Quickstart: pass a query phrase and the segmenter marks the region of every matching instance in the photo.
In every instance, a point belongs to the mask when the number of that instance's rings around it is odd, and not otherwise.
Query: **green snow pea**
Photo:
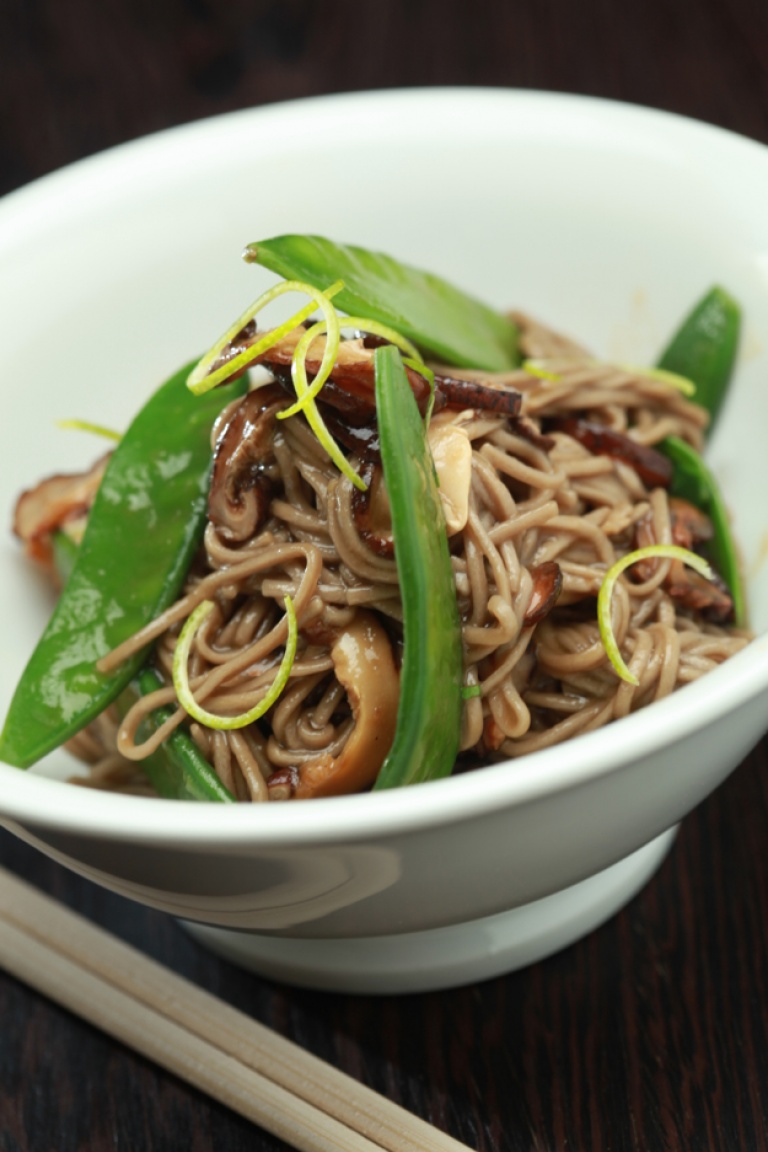
[[[736,356],[741,320],[740,306],[723,288],[714,285],[697,303],[683,321],[657,362],[659,367],[688,378],[696,387],[695,401],[710,413],[712,429],[728,389]],[[740,626],[746,623],[745,599],[737,551],[732,535],[727,511],[715,477],[699,454],[680,438],[671,435],[657,446],[674,464],[674,473],[670,493],[687,500],[706,514],[712,523],[713,537],[708,549],[713,564],[727,585],[732,596],[735,622]]]
[[[658,360],[658,367],[689,378],[696,386],[695,402],[710,412],[709,433],[713,429],[730,382],[737,352],[741,323],[741,313],[738,303],[721,286],[713,286],[687,315]]]
[[[184,366],[152,396],[116,446],[99,489],[74,566],[52,616],[17,686],[0,739],[0,759],[24,769],[70,738],[115,700],[142,666],[147,652],[141,651],[108,674],[97,672],[96,662],[162,612],[177,597],[204,526],[210,459],[210,427],[221,408],[247,388],[244,379],[202,398],[194,398],[184,385],[191,366]]]
[[[714,476],[701,457],[690,445],[678,437],[669,436],[658,446],[675,466],[670,490],[671,494],[686,500],[704,512],[712,523],[713,537],[706,548],[712,563],[728,587],[733,603],[734,618],[737,625],[742,626],[746,625],[746,605],[738,555],[731,531],[729,518],[724,501]]]
[[[345,286],[334,298],[334,303],[350,315],[359,315],[388,325],[411,340],[424,351],[450,364],[494,371],[504,371],[519,365],[517,328],[511,320],[437,276],[402,263],[387,255],[355,246],[340,245],[323,237],[308,235],[285,235],[250,244],[245,251],[245,260],[258,263],[288,280],[303,281],[322,291],[335,281],[342,280]]]
[[[403,609],[404,649],[396,730],[393,745],[379,773],[374,789],[390,788],[447,776],[452,770],[459,747],[462,701],[462,648],[460,622],[442,507],[423,424],[398,351],[391,346],[378,348],[374,355],[377,416],[383,469],[391,511],[392,528]]]
[[[63,531],[56,531],[52,539],[53,564],[61,582],[62,587],[66,584],[76,563],[79,547],[73,538]]]
[[[160,796],[171,799],[234,802],[235,798],[222,783],[185,728],[179,726],[156,751],[138,763]],[[140,695],[147,695],[161,687],[161,679],[151,667],[144,667],[118,698],[118,706],[124,716]],[[63,583],[67,581],[77,559],[79,545],[64,532],[56,532],[52,541],[55,567]],[[164,707],[153,712],[139,728],[138,740],[145,739],[168,719],[174,710],[170,707]]]

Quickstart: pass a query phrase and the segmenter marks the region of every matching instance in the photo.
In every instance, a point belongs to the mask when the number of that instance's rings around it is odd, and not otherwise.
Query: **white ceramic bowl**
[[[387,991],[437,987],[487,976],[524,964],[576,938],[617,909],[649,876],[670,844],[676,823],[738,764],[766,727],[768,597],[765,430],[768,426],[768,151],[727,133],[665,114],[583,98],[507,91],[430,90],[329,98],[248,111],[166,132],[85,161],[7,197],[0,205],[1,506],[9,510],[17,490],[46,472],[80,467],[99,447],[54,428],[54,419],[75,416],[122,427],[155,383],[210,342],[271,279],[238,259],[245,242],[285,231],[312,231],[382,249],[439,272],[499,306],[524,306],[608,356],[650,361],[678,319],[705,288],[719,280],[741,298],[747,319],[738,379],[709,454],[733,509],[748,576],[752,624],[762,636],[730,663],[651,709],[557,748],[477,774],[393,792],[283,806],[205,806],[92,794],[60,782],[72,766],[61,752],[27,775],[0,764],[0,816],[5,825],[70,867],[115,890],[196,923],[211,945],[264,973],[319,987]],[[49,609],[48,593],[5,536],[2,542],[0,706],[3,710]]]

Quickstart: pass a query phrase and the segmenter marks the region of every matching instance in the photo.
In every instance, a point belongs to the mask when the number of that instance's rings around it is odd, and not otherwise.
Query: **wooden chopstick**
[[[2,960],[11,972],[61,1004],[257,1123],[302,1152],[355,1152],[377,1152],[381,1147],[290,1093],[218,1049],[67,959],[7,921],[2,927]]]
[[[0,965],[15,976],[303,1152],[467,1152],[467,1147],[159,964],[0,867]]]

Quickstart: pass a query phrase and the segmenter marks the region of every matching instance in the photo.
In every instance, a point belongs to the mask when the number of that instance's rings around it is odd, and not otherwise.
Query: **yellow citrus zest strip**
[[[278,414],[279,419],[285,419],[307,409],[312,404],[326,382],[331,372],[338,354],[341,333],[338,315],[329,300],[327,318],[315,324],[303,335],[296,346],[292,360],[291,371],[292,379],[297,396],[296,402]],[[311,386],[308,380],[306,359],[311,346],[315,339],[327,332],[325,349],[318,372]]]
[[[341,472],[361,491],[366,491],[367,485],[351,467],[332,439],[314,402],[331,373],[339,349],[341,328],[354,328],[380,336],[407,353],[404,362],[424,376],[431,388],[426,420],[428,426],[434,404],[434,373],[425,365],[419,352],[409,340],[384,324],[361,317],[345,317],[341,322],[332,304],[328,301],[328,310],[321,304],[327,317],[307,330],[296,346],[292,360],[292,378],[298,399],[294,404],[277,414],[279,419],[284,419],[303,411],[318,439]],[[306,369],[306,359],[314,340],[328,332],[324,355],[318,372],[310,387]]]
[[[342,323],[329,299],[325,303],[318,301],[325,314],[325,319],[312,326],[302,337],[296,347],[292,362],[292,377],[298,401],[278,416],[284,418],[303,410],[306,418],[317,438],[341,473],[359,490],[365,491],[368,486],[348,462],[330,434],[314,401],[330,374],[338,352]],[[426,375],[429,371],[425,365],[422,369],[421,357],[411,342],[386,326],[357,317],[347,317],[343,322],[344,327],[361,328],[366,331],[373,331],[408,351],[413,351],[418,359],[418,367]],[[310,387],[306,370],[306,357],[313,341],[324,332],[328,333],[324,355],[317,376]],[[434,392],[434,376],[429,372],[430,386]]]
[[[65,419],[56,421],[57,427],[67,430],[76,430],[94,434],[114,441],[118,441],[122,438],[122,434],[107,427],[86,421],[75,419]]]
[[[378,336],[399,348],[404,353],[419,364],[423,364],[423,358],[413,343],[394,329],[382,323],[365,317],[353,316],[344,318],[342,328],[352,328],[368,334]]]
[[[341,337],[341,322],[331,300],[345,285],[339,280],[323,292],[301,281],[285,281],[268,290],[249,307],[201,359],[187,378],[187,387],[196,395],[204,394],[256,360],[305,320],[319,307],[323,313],[324,319],[313,325],[301,337],[294,350],[291,367],[292,378],[297,397],[296,402],[277,415],[281,420],[303,411],[318,440],[340,472],[357,488],[364,491],[367,486],[345,457],[328,430],[314,401],[329,377],[337,356]],[[310,303],[281,325],[273,329],[218,368],[211,370],[219,356],[257,313],[278,296],[293,291],[300,292],[310,297]],[[383,337],[406,353],[411,364],[426,375],[432,390],[428,414],[429,418],[434,400],[434,377],[424,365],[420,354],[412,342],[384,324],[361,317],[349,317],[344,320],[344,327],[357,328]],[[327,333],[326,344],[319,371],[310,387],[307,375],[306,361],[309,350],[317,337]]]
[[[696,386],[690,379],[679,374],[659,368],[621,364],[616,366],[625,371],[667,384],[687,396],[695,396]]]
[[[545,361],[532,359],[528,359],[522,362],[522,369],[527,373],[539,379],[555,382],[560,382],[561,376],[544,367]]]
[[[342,290],[344,281],[337,281],[323,292],[301,281],[284,281],[267,291],[252,304],[202,358],[187,378],[187,387],[196,395],[202,395],[250,364],[304,321],[318,307],[323,311],[326,324],[337,332],[336,339],[330,334],[322,364],[327,367],[326,378],[333,364],[340,339],[338,317],[330,302],[332,297]],[[259,340],[215,370],[209,370],[225,348],[260,310],[277,297],[291,291],[301,292],[310,297],[311,302],[278,327],[270,330]],[[314,402],[310,399],[305,401],[307,420],[320,443],[338,469],[359,489],[365,490],[365,483],[348,462],[328,430]],[[306,350],[319,333],[317,324],[309,332],[301,337],[299,344],[303,349],[302,365],[306,357]],[[292,375],[296,386],[296,349],[292,364]],[[305,398],[303,391],[298,400]],[[300,377],[298,387],[303,384]]]
[[[277,414],[279,419],[285,419],[305,409],[310,402],[316,398],[330,375],[338,350],[341,329],[351,328],[382,337],[399,348],[414,361],[420,370],[423,364],[422,357],[411,341],[386,325],[363,317],[344,317],[342,321],[332,307],[333,320],[320,321],[303,336],[295,350],[292,365],[292,377],[299,399],[290,407]],[[328,335],[326,350],[318,373],[310,387],[306,373],[306,357],[314,340],[327,331]],[[329,356],[329,344],[334,340],[333,351]]]
[[[245,727],[264,715],[280,696],[289,678],[296,653],[298,630],[296,614],[291,597],[285,596],[285,603],[288,631],[284,654],[275,679],[264,697],[249,711],[233,717],[225,717],[207,711],[196,702],[191,690],[188,673],[188,663],[191,647],[197,632],[214,607],[214,603],[208,600],[202,601],[192,613],[184,624],[174,654],[172,673],[173,682],[180,705],[195,720],[211,729],[218,730],[232,730]]]
[[[351,466],[331,435],[310,392],[306,370],[306,356],[311,343],[324,330],[328,331],[325,351],[318,376],[320,382],[314,394],[317,394],[329,375],[337,354],[340,340],[340,327],[338,316],[329,299],[325,297],[317,301],[326,318],[311,327],[301,338],[295,349],[292,361],[292,378],[299,402],[288,410],[289,414],[299,408],[303,409],[307,421],[319,442],[337,468],[358,489],[365,491],[368,486]]]
[[[187,379],[187,387],[196,395],[204,394],[250,364],[310,316],[317,307],[322,307],[320,297],[327,301],[343,289],[343,281],[338,281],[322,292],[301,281],[284,281],[264,292],[230,327],[224,334],[200,360]],[[213,365],[224,350],[255,315],[276,298],[289,292],[298,292],[310,297],[310,302],[279,326],[267,332],[264,336],[214,371],[210,371]]]
[[[367,484],[350,465],[331,435],[317,408],[316,404],[312,402],[307,407],[305,414],[307,421],[318,440],[327,453],[329,457],[343,475],[348,478],[355,487],[362,491],[367,490]]]
[[[642,560],[655,558],[679,560],[691,567],[709,581],[714,578],[714,573],[708,563],[701,556],[677,545],[656,544],[644,547],[629,553],[618,560],[605,574],[598,596],[597,613],[600,636],[608,658],[621,679],[637,687],[639,682],[626,665],[618,646],[613,629],[611,615],[611,604],[614,588],[619,577],[627,568]]]

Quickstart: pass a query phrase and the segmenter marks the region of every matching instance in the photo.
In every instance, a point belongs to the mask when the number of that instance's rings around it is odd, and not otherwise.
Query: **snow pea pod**
[[[66,584],[76,563],[79,547],[73,538],[63,531],[56,531],[52,539],[53,563],[62,587]]]
[[[462,649],[460,623],[443,512],[423,424],[398,351],[390,346],[375,350],[375,389],[382,462],[390,507],[403,612],[404,649],[396,729],[393,745],[379,773],[374,789],[386,789],[450,775],[459,747],[461,716]]]
[[[722,287],[715,285],[696,304],[684,319],[658,360],[657,367],[689,378],[696,386],[695,402],[710,413],[709,433],[713,429],[731,379],[737,351],[741,324],[740,306]]]
[[[233,802],[235,798],[222,783],[185,728],[181,727],[175,730],[154,753],[140,761],[139,765],[160,796],[171,799]],[[162,682],[155,670],[148,666],[142,669],[117,700],[118,707],[124,715],[140,696],[149,694],[162,686]],[[55,532],[52,543],[55,567],[62,584],[66,583],[75,565],[79,549],[77,543],[64,532]],[[140,726],[137,736],[140,742],[159,728],[173,713],[171,706],[155,710]]]
[[[745,597],[737,551],[730,528],[730,521],[724,501],[714,476],[701,457],[688,443],[677,437],[669,436],[658,446],[674,464],[674,473],[670,489],[671,494],[686,500],[705,513],[712,525],[713,535],[707,549],[711,561],[729,589],[733,603],[734,621],[739,626],[746,626],[746,612]]]
[[[356,246],[338,244],[324,237],[309,235],[285,235],[250,244],[245,251],[245,260],[258,263],[288,280],[304,281],[321,290],[340,279],[344,286],[334,297],[334,302],[351,315],[363,316],[390,326],[427,352],[449,364],[502,372],[519,365],[517,327],[511,320],[438,276],[407,265],[387,255]]]
[[[685,318],[657,362],[657,366],[688,378],[696,387],[695,401],[710,413],[712,429],[726,395],[734,366],[740,330],[740,307],[722,287],[713,286]],[[712,524],[713,534],[708,550],[712,562],[727,585],[732,597],[735,623],[742,626],[746,623],[745,599],[737,551],[731,532],[729,517],[715,477],[699,454],[680,438],[670,435],[657,446],[674,464],[674,473],[670,489],[672,495],[685,499],[705,513]]]
[[[98,672],[96,662],[158,615],[176,598],[200,539],[204,523],[211,454],[209,442],[211,423],[224,405],[247,388],[243,379],[200,399],[192,396],[184,385],[192,365],[187,365],[162,385],[141,410],[114,450],[89,516],[88,525],[73,568],[53,614],[17,686],[0,739],[0,759],[24,769],[70,738],[117,698],[144,663],[146,651],[140,651],[109,673]]]

